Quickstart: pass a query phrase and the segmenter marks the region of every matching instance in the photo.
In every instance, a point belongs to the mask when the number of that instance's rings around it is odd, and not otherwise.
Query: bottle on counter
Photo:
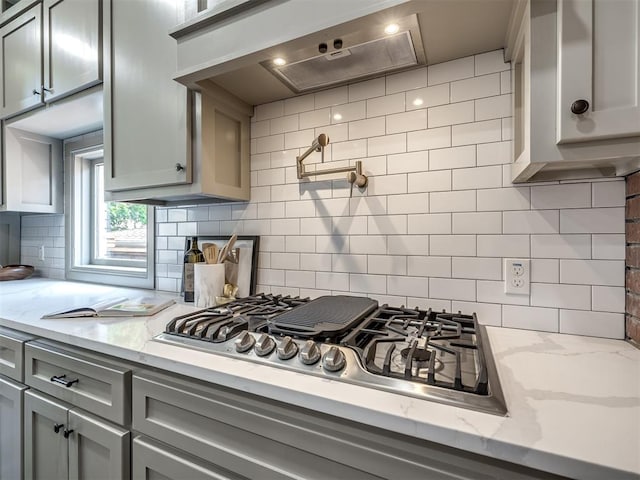
[[[191,245],[184,256],[184,302],[194,302],[194,263],[204,263],[205,259],[203,253],[198,246],[197,237],[193,236],[191,241]]]

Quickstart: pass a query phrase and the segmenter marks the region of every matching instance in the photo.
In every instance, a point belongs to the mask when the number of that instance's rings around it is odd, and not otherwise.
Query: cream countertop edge
[[[269,398],[499,459],[575,478],[596,479],[605,478],[640,479],[640,351],[623,341],[488,327],[488,334],[509,412],[507,417],[496,416],[238,360],[151,341],[173,317],[194,310],[192,306],[176,304],[153,317],[41,320],[42,315],[80,302],[79,296],[139,295],[142,291],[43,279],[31,279],[18,282],[4,282],[0,296],[0,319],[3,326],[173,372],[186,375]],[[594,392],[595,378],[604,384]],[[518,379],[529,378],[526,386]]]

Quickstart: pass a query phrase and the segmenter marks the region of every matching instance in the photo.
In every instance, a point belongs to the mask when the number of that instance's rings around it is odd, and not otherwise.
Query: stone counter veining
[[[232,388],[480,454],[573,478],[596,479],[640,479],[640,351],[623,341],[490,327],[487,331],[509,413],[502,417],[376,390],[156,342],[152,340],[173,317],[195,310],[177,299],[178,303],[152,317],[130,318],[94,318],[42,320],[41,315],[69,307],[85,305],[104,297],[139,296],[141,291],[88,284],[41,279],[0,282],[0,325],[139,363],[198,378]]]

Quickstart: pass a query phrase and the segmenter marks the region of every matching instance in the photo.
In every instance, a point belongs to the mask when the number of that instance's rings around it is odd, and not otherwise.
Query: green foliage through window
[[[107,217],[108,231],[118,231],[145,227],[147,223],[147,209],[146,205],[141,205],[113,202],[106,203],[107,213]]]

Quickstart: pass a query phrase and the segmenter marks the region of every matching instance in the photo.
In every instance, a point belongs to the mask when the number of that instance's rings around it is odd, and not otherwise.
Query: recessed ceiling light
[[[333,119],[337,121],[343,120],[341,119],[343,118],[342,115],[340,113],[337,113],[333,115]]]
[[[394,23],[387,25],[384,30],[385,33],[390,35],[393,34],[397,33],[399,30],[399,25]]]
[[[424,103],[422,98],[418,98],[414,99],[413,102],[412,102],[414,106],[420,106]]]
[[[286,60],[280,57],[273,59],[273,63],[277,66],[282,66],[286,64]]]

